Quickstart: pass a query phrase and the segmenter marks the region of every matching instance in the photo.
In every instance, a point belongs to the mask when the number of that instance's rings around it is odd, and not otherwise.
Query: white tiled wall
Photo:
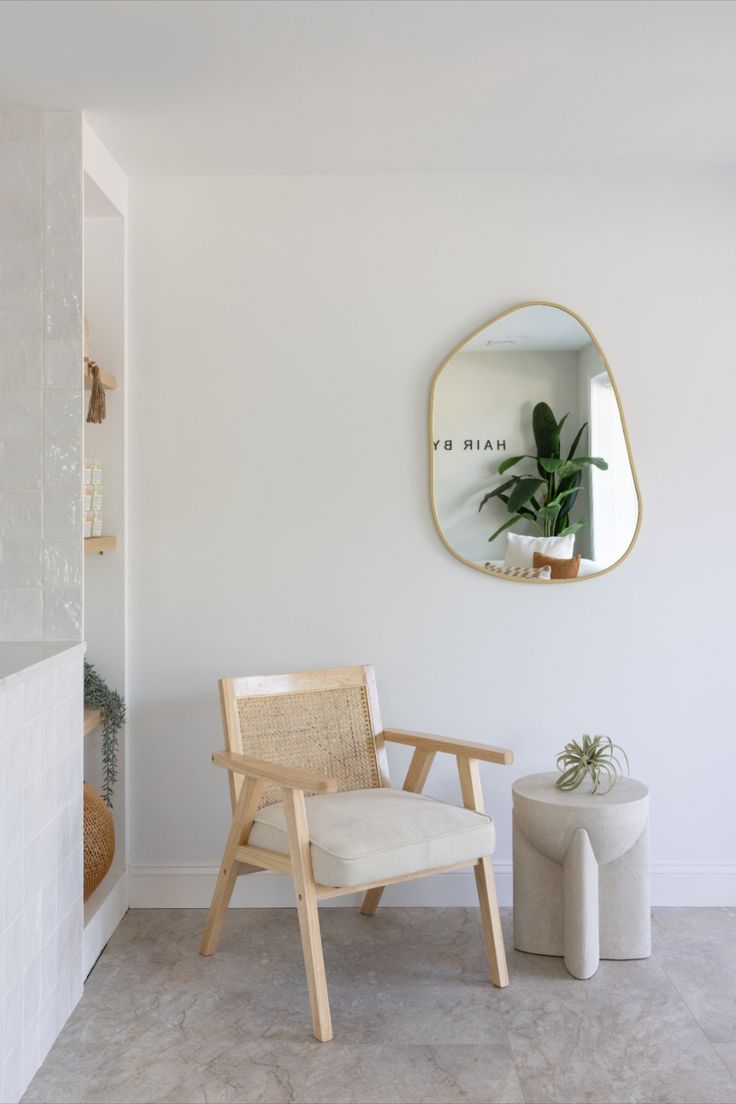
[[[82,528],[81,505],[83,407],[82,374],[82,182],[81,113],[70,111],[0,111],[0,434],[0,641],[77,640],[82,638]]]
[[[83,874],[82,851],[82,796],[83,750],[82,649],[72,658],[66,656],[0,683],[0,1102],[14,1102],[20,1098],[82,993]]]

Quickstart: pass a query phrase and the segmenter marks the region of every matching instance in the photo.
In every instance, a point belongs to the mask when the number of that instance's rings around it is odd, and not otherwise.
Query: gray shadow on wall
[[[231,818],[226,771],[211,764],[211,753],[224,747],[216,682],[212,692],[194,697],[183,696],[140,705],[131,710],[129,722],[130,742],[129,774],[131,799],[130,822],[130,862],[132,866],[181,865],[217,865],[220,861]],[[136,766],[144,757],[137,752],[145,746],[145,770]]]

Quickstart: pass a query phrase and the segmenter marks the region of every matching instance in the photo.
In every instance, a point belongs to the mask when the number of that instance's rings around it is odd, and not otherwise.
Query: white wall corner
[[[123,217],[127,217],[128,209],[128,181],[127,176],[98,137],[87,121],[83,117],[83,170],[98,186]]]

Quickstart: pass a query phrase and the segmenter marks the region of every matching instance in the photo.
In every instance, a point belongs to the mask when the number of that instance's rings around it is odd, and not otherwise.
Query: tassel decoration
[[[100,369],[98,364],[94,360],[90,359],[88,365],[92,379],[92,385],[86,421],[90,423],[98,424],[104,421],[106,414],[106,399],[105,392],[100,379]]]

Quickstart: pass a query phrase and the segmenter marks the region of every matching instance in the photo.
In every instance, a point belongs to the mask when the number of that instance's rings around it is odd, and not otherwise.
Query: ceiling
[[[732,118],[736,92],[736,2],[732,0],[43,0],[6,0],[0,3],[0,106],[83,107],[93,128],[129,175],[234,175],[254,173],[440,173],[647,163],[667,166],[736,164],[736,132]]]
[[[590,344],[590,335],[576,318],[564,310],[551,306],[535,304],[517,309],[484,329],[463,347],[463,352],[481,352],[491,354],[501,352],[529,352],[578,351]]]

